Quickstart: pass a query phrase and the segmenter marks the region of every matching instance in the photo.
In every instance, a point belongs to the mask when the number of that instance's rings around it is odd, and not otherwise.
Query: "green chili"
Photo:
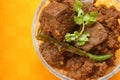
[[[88,56],[91,60],[98,61],[103,61],[108,59],[112,57],[114,55],[112,54],[98,55],[93,55],[95,54],[88,53],[84,51],[79,49],[72,46],[67,43],[65,43],[59,42],[47,35],[42,34],[38,34],[36,38],[39,40],[42,40],[49,41],[49,42],[54,44],[54,45],[58,47],[58,49],[62,51],[63,50],[73,53],[77,54],[81,56]]]
[[[95,61],[103,61],[108,59],[112,57],[114,55],[112,54],[99,55],[94,55],[90,53],[87,53],[87,54],[90,58],[91,59]]]

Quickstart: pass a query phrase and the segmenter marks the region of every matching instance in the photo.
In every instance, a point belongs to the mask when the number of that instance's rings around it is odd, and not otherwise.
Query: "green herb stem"
[[[83,34],[85,27],[85,23],[84,25],[83,23],[82,28],[78,36],[78,38]]]

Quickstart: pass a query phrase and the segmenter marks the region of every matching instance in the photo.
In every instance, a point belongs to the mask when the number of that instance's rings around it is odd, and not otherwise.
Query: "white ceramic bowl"
[[[40,24],[38,22],[38,17],[40,14],[40,10],[41,10],[43,5],[44,5],[47,0],[41,0],[40,6],[39,4],[37,11],[36,9],[36,11],[33,22],[32,27],[32,37],[33,43],[37,53],[39,56],[43,64],[47,67],[50,72],[51,72],[59,78],[63,80],[71,80],[71,78],[69,78],[66,76],[60,73],[54,69],[48,64],[47,63],[42,56],[42,54],[40,53],[37,39],[35,38],[36,34],[37,27],[38,25],[36,24]],[[110,72],[104,76],[98,79],[99,80],[107,80],[114,75],[120,70],[120,65],[117,65],[116,65],[114,69],[112,70],[110,71],[112,72]],[[119,62],[116,63],[119,64],[120,63],[119,59],[118,61],[117,59],[118,62],[119,60]]]

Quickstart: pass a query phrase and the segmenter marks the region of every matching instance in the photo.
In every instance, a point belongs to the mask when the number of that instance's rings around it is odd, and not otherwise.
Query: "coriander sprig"
[[[90,25],[96,22],[97,20],[98,12],[94,11],[89,13],[89,14],[84,12],[82,9],[83,5],[79,0],[77,0],[75,1],[74,10],[78,13],[76,14],[78,15],[74,16],[74,20],[77,25],[81,25],[82,27],[81,31],[79,32],[75,31],[73,34],[67,33],[65,36],[65,41],[70,42],[74,41],[78,44],[77,45],[81,46],[85,44],[87,41],[88,43],[88,38],[90,35],[88,32],[87,35],[85,31],[84,33],[85,26]],[[85,36],[83,39],[83,34]]]

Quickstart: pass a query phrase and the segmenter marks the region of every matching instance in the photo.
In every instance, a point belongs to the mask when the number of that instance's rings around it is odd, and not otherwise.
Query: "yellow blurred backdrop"
[[[40,0],[0,0],[0,80],[59,80],[59,79],[49,72],[44,66],[41,62],[33,46],[32,41],[32,36],[31,38],[32,32],[32,22],[34,15],[35,12],[37,8],[40,3]],[[110,80],[120,80],[120,71],[119,73],[112,77]]]

